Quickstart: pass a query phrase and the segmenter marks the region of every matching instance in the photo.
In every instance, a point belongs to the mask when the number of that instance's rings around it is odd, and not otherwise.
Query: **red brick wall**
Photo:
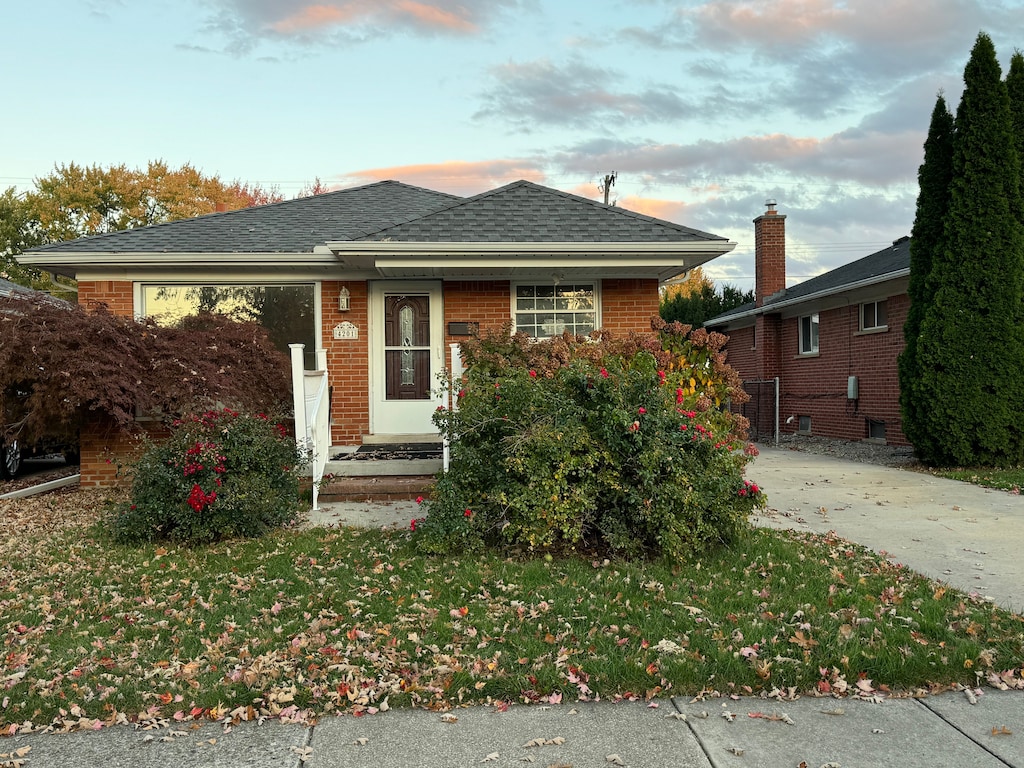
[[[443,285],[444,303],[445,345],[462,340],[466,337],[453,337],[448,334],[448,322],[478,322],[481,330],[497,328],[511,319],[511,286],[509,281],[445,281]]]
[[[601,293],[602,315],[602,328],[611,331],[617,335],[623,335],[631,331],[651,332],[650,322],[652,318],[658,316],[660,299],[657,279],[604,279],[602,283]]]
[[[366,281],[323,281],[322,286],[322,337],[328,360],[329,384],[332,388],[332,445],[361,445],[363,435],[369,433],[369,308],[368,285]],[[359,327],[358,339],[335,340],[333,336],[334,327],[345,320]],[[350,310],[342,313],[338,308],[338,296],[343,285],[350,291]]]
[[[106,303],[112,314],[131,317],[134,313],[134,300],[133,283],[129,281],[78,281],[78,303],[88,308],[92,302]]]
[[[758,378],[756,374],[757,366],[757,351],[754,347],[754,325],[729,332],[726,348],[726,362],[739,373],[744,380]]]
[[[799,419],[786,426],[788,416],[811,416],[811,434],[855,440],[867,438],[867,418],[886,422],[886,441],[893,444],[908,444],[901,427],[898,398],[897,357],[903,346],[902,328],[906,317],[908,302],[906,294],[888,298],[888,332],[859,334],[859,303],[819,313],[819,354],[815,357],[798,357],[798,318],[787,319],[783,325],[780,413],[782,432],[796,432]],[[847,399],[847,382],[850,375],[859,377],[859,398],[855,405]]]
[[[786,425],[789,416],[811,416],[811,435],[857,440],[868,437],[867,419],[886,422],[886,442],[897,445],[908,445],[901,426],[897,361],[904,344],[902,330],[908,307],[906,293],[887,298],[887,332],[859,333],[859,303],[819,313],[819,351],[817,357],[797,355],[799,317],[781,321],[777,356],[772,354],[771,345],[758,336],[758,350],[751,352],[752,328],[745,328],[732,332],[726,348],[728,361],[745,380],[780,377],[780,430],[784,433],[797,432],[799,418]],[[858,377],[859,397],[855,405],[847,400],[847,382],[850,375]],[[770,341],[771,333],[763,334]]]

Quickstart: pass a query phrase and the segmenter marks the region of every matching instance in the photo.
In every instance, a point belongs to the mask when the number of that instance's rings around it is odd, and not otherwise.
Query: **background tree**
[[[702,326],[705,321],[736,307],[754,301],[753,291],[742,292],[739,288],[725,283],[717,290],[712,280],[705,275],[699,266],[689,271],[685,280],[667,287],[661,299],[659,315],[667,322],[679,322],[690,325],[696,328]]]
[[[919,408],[921,401],[917,389],[921,381],[920,363],[918,359],[918,345],[922,322],[926,309],[934,302],[935,280],[931,269],[934,256],[943,246],[953,168],[954,120],[941,93],[937,97],[924,149],[924,159],[918,171],[919,193],[910,244],[910,274],[908,291],[910,305],[904,328],[905,347],[900,356],[898,369],[903,431],[919,453],[933,451],[924,447],[930,436],[922,423],[926,416]]]
[[[1024,287],[1024,227],[1020,219],[1020,166],[1014,142],[1009,99],[991,39],[980,33],[964,73],[965,87],[956,117],[949,207],[944,232],[945,245],[933,254],[934,299],[925,308],[917,350],[920,384],[914,391],[922,438],[915,446],[922,461],[940,465],[1018,465],[1024,458],[1024,431],[1020,427],[1020,414],[1024,406],[1024,342],[1022,306]]]
[[[104,168],[99,166],[59,165],[49,174],[35,180],[33,189],[20,195],[11,187],[0,196],[0,271],[7,272],[11,281],[45,290],[60,291],[47,276],[17,264],[17,254],[32,246],[182,219],[214,212],[220,206],[232,210],[281,201],[282,197],[276,189],[267,189],[239,181],[224,182],[217,176],[206,176],[188,164],[173,169],[162,161],[152,161],[143,169],[131,169],[122,164]]]

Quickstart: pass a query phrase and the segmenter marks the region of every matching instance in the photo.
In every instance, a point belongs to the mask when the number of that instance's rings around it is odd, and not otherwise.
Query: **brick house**
[[[752,421],[752,432],[761,437],[774,435],[777,423],[778,431],[855,440],[872,439],[898,445],[908,445],[901,427],[897,359],[904,346],[903,328],[908,308],[909,238],[901,238],[887,248],[786,289],[785,216],[777,213],[771,200],[767,211],[755,220],[755,301],[708,320],[705,327],[728,335],[727,359],[746,382],[770,382],[778,377],[778,413],[774,415],[774,385],[763,389],[748,384],[753,397],[742,409]]]
[[[331,444],[356,445],[388,439],[403,442],[438,438],[429,418],[441,400],[435,388],[450,345],[474,331],[512,321],[516,329],[538,337],[603,328],[618,333],[649,330],[649,320],[659,312],[659,283],[734,249],[735,244],[722,237],[521,180],[467,199],[390,180],[306,198],[37,247],[19,258],[23,263],[77,278],[80,303],[103,302],[116,314],[174,319],[200,309],[243,309],[266,325],[277,344],[305,343],[309,368],[316,349],[325,349],[332,388]],[[122,450],[121,438],[92,425],[82,433],[82,485],[109,483],[113,471],[106,458]]]

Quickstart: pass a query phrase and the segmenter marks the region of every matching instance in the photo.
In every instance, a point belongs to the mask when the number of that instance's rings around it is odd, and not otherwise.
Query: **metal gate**
[[[756,441],[769,441],[778,442],[779,432],[778,407],[779,378],[767,380],[751,380],[743,382],[743,388],[750,397],[749,401],[743,404],[740,409],[740,413],[750,421],[749,433],[750,439]]]

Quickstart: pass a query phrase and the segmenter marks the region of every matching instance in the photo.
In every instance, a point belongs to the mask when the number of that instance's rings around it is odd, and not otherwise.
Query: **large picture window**
[[[578,335],[587,335],[597,328],[597,296],[594,283],[575,283],[577,284],[542,285],[520,284],[515,287],[514,312],[515,330],[536,338],[547,338],[560,335],[566,331]]]
[[[813,354],[818,352],[819,336],[819,315],[816,313],[811,315],[803,316],[799,318],[799,354]]]
[[[224,314],[237,320],[255,322],[265,327],[274,345],[288,355],[290,343],[305,343],[305,368],[315,368],[315,350],[317,343],[315,304],[315,286],[311,284],[277,285],[242,285],[238,284],[204,285],[143,284],[141,288],[141,314],[152,318],[161,324],[172,325],[184,317],[204,312]]]

